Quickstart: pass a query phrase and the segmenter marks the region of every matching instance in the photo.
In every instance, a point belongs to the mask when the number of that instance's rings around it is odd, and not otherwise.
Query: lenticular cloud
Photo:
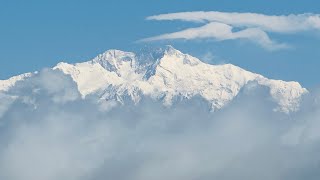
[[[225,108],[217,112],[210,112],[207,103],[200,98],[178,101],[172,107],[163,107],[161,103],[145,98],[138,105],[128,102],[124,105],[117,105],[111,102],[105,102],[93,95],[82,100],[75,84],[71,78],[57,71],[49,70],[45,70],[24,81],[20,82],[6,94],[1,94],[0,119],[0,179],[11,180],[23,180],[27,179],[38,180],[87,180],[91,179],[100,180],[110,179],[125,180],[161,180],[166,179],[171,180],[218,179],[223,180],[244,179],[274,180],[293,179],[320,179],[319,166],[320,161],[318,153],[320,146],[320,105],[314,100],[318,97],[316,93],[308,95],[302,104],[299,112],[289,115],[273,112],[274,105],[268,96],[268,89],[254,84],[242,91],[235,100]]]
[[[205,24],[201,26],[190,28],[175,32],[160,35],[144,39],[141,41],[169,40],[178,39],[192,40],[195,39],[212,39],[217,41],[232,40],[248,40],[253,42],[268,50],[277,50],[292,47],[285,43],[280,43],[274,40],[270,37],[270,33],[289,34],[291,35],[296,33],[307,32],[318,32],[320,29],[320,15],[307,13],[303,14],[299,14],[281,15],[281,16],[252,13],[223,12],[211,11],[206,12],[202,11],[196,11],[194,12],[183,12],[163,14],[146,17],[147,20],[166,21],[176,21],[195,22]]]

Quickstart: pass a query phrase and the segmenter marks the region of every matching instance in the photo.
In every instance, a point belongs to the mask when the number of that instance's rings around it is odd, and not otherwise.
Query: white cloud
[[[224,23],[230,25],[234,27],[258,27],[264,31],[284,33],[296,32],[310,30],[320,30],[320,15],[316,14],[303,14],[293,15],[293,14],[285,16],[274,16],[276,15],[271,16],[262,14],[250,13],[237,13],[215,12],[216,11],[208,12],[203,12],[187,12],[164,14],[147,17],[148,20],[177,20],[197,22],[203,22],[201,23],[210,22],[219,22]]]
[[[197,39],[202,39],[211,38],[218,41],[230,40],[239,39],[244,39],[252,41],[258,44],[267,49],[271,50],[283,48],[287,48],[288,46],[284,44],[280,44],[270,39],[268,35],[263,31],[257,28],[249,28],[239,31],[233,32],[233,27],[229,25],[215,22],[211,22],[203,26],[195,28],[191,28],[177,32],[165,34],[158,36],[153,37],[144,39],[143,41],[150,41],[170,39],[184,39],[188,40]]]
[[[305,31],[320,31],[320,15],[316,14],[304,14],[281,16],[274,16],[252,13],[237,13],[215,12],[216,11],[208,12],[201,12],[187,12],[163,14],[147,17],[147,20],[156,20],[160,21],[167,20],[176,20],[193,22],[204,23],[206,24],[200,27],[183,30],[178,32],[170,33],[144,39],[144,41],[150,41],[168,39],[195,39],[212,38],[219,41],[235,39],[247,39],[256,43],[267,49],[273,50],[289,47],[282,43],[277,43],[268,36],[267,32],[286,34],[290,34]],[[234,28],[240,28],[240,31],[235,31]]]
[[[34,109],[32,104],[25,103],[20,97],[10,104],[4,102],[7,107],[2,110],[5,115],[0,117],[0,180],[20,180],[24,179],[41,180],[85,180],[89,179],[102,180],[108,179],[125,180],[161,180],[222,179],[226,180],[241,179],[277,180],[290,179],[296,180],[305,179],[319,179],[319,152],[320,138],[319,127],[320,105],[310,101],[302,104],[307,111],[301,111],[288,117],[272,111],[275,105],[268,97],[269,91],[266,87],[252,86],[243,90],[231,104],[221,111],[210,113],[206,103],[197,98],[178,102],[171,108],[166,108],[159,102],[143,99],[138,105],[129,104],[110,108],[95,102],[99,99],[99,95],[88,96],[84,99],[65,99],[67,92],[77,92],[77,87],[70,77],[56,71],[44,70],[33,77],[19,83],[7,93],[19,96],[31,97],[38,104],[38,108]],[[2,94],[0,100],[6,99],[8,95]],[[48,82],[56,82],[50,86]]]
[[[0,107],[0,119],[9,108],[11,104],[15,101],[16,97],[7,95],[0,92],[0,102],[1,100]]]

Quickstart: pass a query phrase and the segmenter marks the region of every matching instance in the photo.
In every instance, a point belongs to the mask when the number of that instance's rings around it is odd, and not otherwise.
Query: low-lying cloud
[[[134,105],[129,102],[122,106],[108,105],[103,101],[98,101],[98,97],[92,96],[82,99],[77,90],[76,84],[67,76],[58,71],[45,70],[23,82],[18,82],[16,86],[7,93],[0,96],[1,100],[0,113],[0,179],[13,180],[31,179],[36,180],[86,180],[90,179],[101,180],[107,179],[132,180],[166,179],[170,180],[219,179],[231,180],[236,179],[282,180],[287,179],[319,179],[320,159],[318,155],[320,142],[319,123],[320,107],[314,97],[310,98],[306,97],[302,104],[301,111],[290,115],[279,113],[273,111],[274,104],[268,96],[268,91],[265,87],[249,88],[244,88],[237,98],[223,110],[210,114],[208,104],[200,98],[176,102],[174,106],[169,108],[154,100],[145,98],[138,105]],[[11,95],[16,98],[10,99]]]
[[[205,12],[201,11],[196,11],[194,12],[184,12],[163,14],[147,17],[147,20],[152,20],[161,21],[168,20],[172,21],[174,20],[192,22],[206,24],[199,27],[191,28],[176,32],[161,35],[144,39],[141,41],[169,40],[167,39],[184,39],[188,40],[197,39],[213,39],[219,41],[228,40],[243,39],[251,41],[267,49],[272,50],[287,48],[290,46],[285,43],[280,43],[270,38],[268,33],[291,34],[303,32],[320,32],[320,14],[307,14],[274,15],[268,15],[253,13],[220,12],[214,11]]]

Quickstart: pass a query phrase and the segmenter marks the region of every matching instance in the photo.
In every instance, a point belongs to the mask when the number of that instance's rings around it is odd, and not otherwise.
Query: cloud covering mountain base
[[[82,99],[76,85],[71,78],[58,71],[50,70],[44,70],[34,76],[16,84],[9,92],[0,95],[1,102],[0,109],[0,179],[13,180],[31,179],[36,180],[86,180],[90,179],[99,180],[111,179],[124,180],[145,180],[216,179],[224,180],[243,179],[276,180],[291,179],[320,179],[320,159],[318,153],[320,149],[320,107],[316,100],[317,93],[311,93],[305,97],[301,105],[300,111],[289,115],[272,111],[276,105],[271,99],[266,87],[251,84],[247,87],[226,107],[214,113],[210,112],[207,102],[200,98],[178,101],[171,107],[165,107],[159,102],[146,98],[136,105],[128,102],[121,107],[114,102],[101,101],[94,94]]]

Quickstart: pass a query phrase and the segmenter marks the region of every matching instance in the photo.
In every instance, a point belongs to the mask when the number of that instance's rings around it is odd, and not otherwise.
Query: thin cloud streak
[[[199,11],[201,12],[187,12],[163,14],[147,17],[146,20],[155,20],[159,21],[170,20],[170,21],[177,20],[191,22],[204,23],[205,25],[198,27],[185,29],[181,31],[169,33],[140,40],[143,42],[150,41],[181,39],[189,40],[200,39],[213,39],[217,41],[234,40],[248,40],[255,43],[268,50],[276,50],[289,48],[290,46],[284,43],[278,43],[269,36],[268,32],[284,34],[292,34],[307,31],[320,31],[320,15],[316,14],[306,14],[274,16],[252,13],[237,13],[215,12],[216,11],[208,12]],[[236,31],[235,29],[239,28],[242,30]]]
[[[224,23],[230,25],[234,27],[257,27],[264,31],[282,33],[291,33],[304,31],[311,30],[320,30],[320,14],[301,14],[295,15],[293,14],[285,16],[286,15],[277,16],[273,15],[271,16],[262,14],[252,13],[237,13],[215,12],[216,11],[209,12],[205,12],[201,11],[199,12],[187,12],[175,13],[163,14],[147,17],[147,20],[156,20],[160,21],[167,20],[177,20],[203,23],[210,22],[219,22]]]
[[[165,34],[149,38],[144,39],[141,41],[155,41],[162,40],[183,39],[187,40],[200,39],[213,39],[217,41],[231,40],[240,39],[248,40],[253,42],[269,50],[274,50],[279,49],[288,48],[289,46],[285,44],[278,43],[270,39],[270,37],[263,31],[257,28],[250,28],[239,31],[233,32],[233,27],[226,24],[220,23],[212,22],[203,26],[195,28],[191,28],[187,29],[177,32]]]

